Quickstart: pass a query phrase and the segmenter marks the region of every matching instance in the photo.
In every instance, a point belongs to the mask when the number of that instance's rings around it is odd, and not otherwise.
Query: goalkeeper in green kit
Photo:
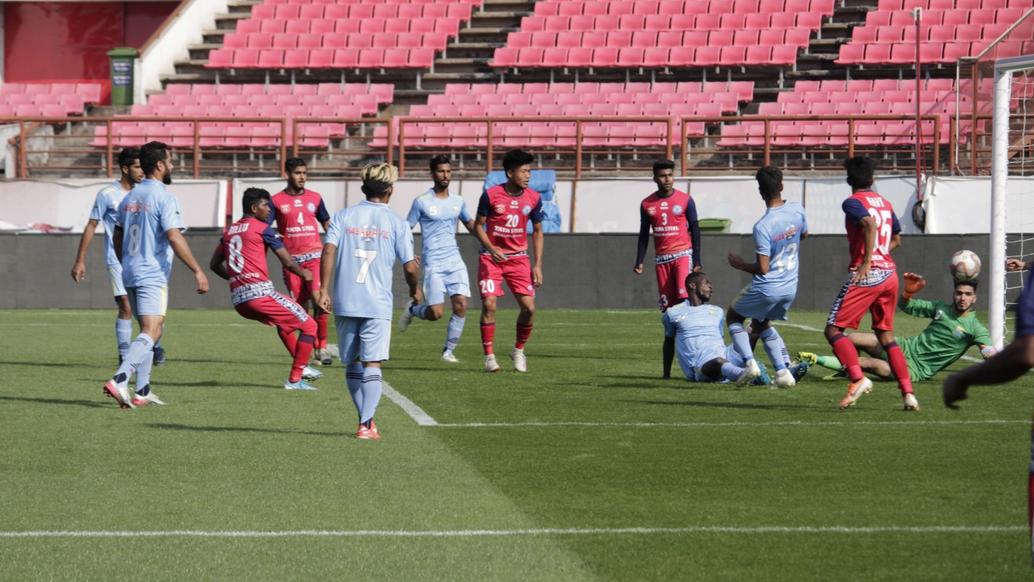
[[[985,360],[995,354],[988,330],[979,322],[974,311],[977,287],[977,281],[955,281],[952,303],[912,298],[927,284],[922,276],[912,273],[905,273],[903,277],[905,281],[903,293],[898,303],[899,308],[909,315],[931,319],[930,323],[920,335],[904,339],[900,343],[907,362],[912,381],[921,381],[929,379],[955,362],[973,345],[978,346]],[[860,365],[864,371],[885,380],[894,380],[884,352],[873,333],[853,333],[848,336],[860,352],[866,352],[870,357],[860,359]],[[842,368],[836,356],[821,356],[801,351],[797,356],[800,361],[812,365],[816,364],[841,372]]]

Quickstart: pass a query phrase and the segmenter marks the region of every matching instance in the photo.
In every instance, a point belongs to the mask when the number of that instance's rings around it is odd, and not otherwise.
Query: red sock
[[[844,367],[851,381],[855,382],[860,380],[865,377],[860,366],[858,354],[856,348],[848,337],[840,333],[838,333],[829,341],[837,358]]]
[[[295,332],[278,327],[277,332],[281,340],[291,355],[295,354],[297,341]]]
[[[319,313],[315,318],[317,326],[315,346],[321,349],[326,348],[328,335],[328,313]]]
[[[315,338],[311,335],[301,334],[296,343],[296,349],[294,353],[293,363],[289,379],[290,382],[297,382],[301,380],[303,369],[307,364],[313,351]]]
[[[902,394],[908,394],[913,392],[909,371],[905,357],[902,350],[896,342],[892,342],[883,347],[888,357],[888,362],[892,372],[898,382]]]
[[[533,328],[533,324],[522,324],[518,323],[516,327],[516,338],[515,349],[523,349],[531,335]]]
[[[485,355],[492,355],[494,351],[493,345],[495,329],[495,322],[491,323],[482,323],[480,326],[482,342]]]

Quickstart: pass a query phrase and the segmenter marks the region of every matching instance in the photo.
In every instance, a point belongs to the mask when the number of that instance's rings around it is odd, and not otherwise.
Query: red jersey
[[[504,254],[518,254],[527,252],[527,242],[528,220],[535,224],[541,223],[544,218],[540,194],[527,188],[521,194],[514,196],[506,192],[504,185],[497,185],[490,188],[483,194],[479,202],[478,215],[487,217],[485,229],[491,243]]]
[[[893,236],[901,231],[899,222],[890,202],[877,193],[870,191],[858,191],[843,202],[842,207],[845,214],[845,225],[849,242],[851,260],[850,265],[852,269],[860,265],[864,258],[865,250],[865,236],[859,222],[866,217],[872,217],[875,222],[876,230],[875,243],[871,259],[871,268],[892,271],[897,268],[891,256],[890,245]]]
[[[270,225],[252,216],[246,216],[230,226],[220,241],[226,261],[227,271],[230,276],[229,282],[233,304],[237,305],[258,297],[265,296],[274,291],[273,285],[269,278],[266,257],[266,247],[276,250],[284,247],[279,237]]]
[[[689,194],[675,189],[669,197],[660,197],[656,192],[643,200],[641,204],[641,220],[649,222],[654,234],[655,254],[659,257],[683,252],[692,249],[693,245],[689,230],[689,223],[697,221],[695,204]]]
[[[283,191],[272,196],[272,212],[269,219],[271,225],[275,219],[278,231],[283,238],[284,246],[299,264],[319,257],[323,246],[318,226],[329,221],[330,216],[320,195],[313,191],[305,189],[302,194],[296,196]]]

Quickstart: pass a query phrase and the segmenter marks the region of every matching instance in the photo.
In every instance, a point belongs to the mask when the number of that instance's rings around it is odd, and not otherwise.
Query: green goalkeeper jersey
[[[913,381],[927,380],[956,361],[973,345],[992,345],[988,330],[979,322],[973,311],[957,317],[953,304],[936,301],[929,301],[913,298],[901,309],[907,314],[918,317],[932,318],[931,322],[919,336],[904,339],[901,344],[908,363]]]

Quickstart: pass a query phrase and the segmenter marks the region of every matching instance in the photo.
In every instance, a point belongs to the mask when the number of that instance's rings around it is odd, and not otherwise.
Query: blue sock
[[[136,393],[142,396],[146,396],[150,391],[149,386],[151,373],[153,366],[153,357],[149,358],[146,358],[136,370]]]
[[[356,362],[347,365],[346,372],[346,382],[349,392],[357,411],[357,415],[361,416],[363,405],[363,394],[362,390],[363,370],[361,363]]]
[[[750,347],[750,343],[749,334],[741,323],[730,323],[728,327],[735,351],[746,360],[754,359],[753,351]]]
[[[417,304],[410,307],[410,313],[416,317],[420,319],[426,320],[429,319],[427,315],[430,310],[430,306],[426,304]]]
[[[380,368],[368,367],[363,369],[362,382],[362,389],[363,399],[360,420],[361,423],[366,423],[374,417],[381,396],[382,388],[382,374]]]
[[[788,367],[789,356],[788,351],[781,337],[775,328],[769,327],[761,333],[759,337],[763,342],[764,348],[777,372]]]
[[[722,363],[721,372],[724,378],[733,382],[737,381],[744,371],[744,368],[735,365],[729,362]]]
[[[448,323],[446,340],[445,345],[445,350],[454,351],[458,344],[465,324],[465,317],[461,317],[453,313]]]
[[[115,331],[118,351],[120,361],[125,360],[130,346],[132,331],[132,320],[116,319]]]
[[[145,360],[150,361],[153,355],[152,352],[154,341],[147,335],[141,332],[130,345],[128,352],[122,364],[117,371],[115,375],[119,383],[128,381],[129,377],[142,366]]]

